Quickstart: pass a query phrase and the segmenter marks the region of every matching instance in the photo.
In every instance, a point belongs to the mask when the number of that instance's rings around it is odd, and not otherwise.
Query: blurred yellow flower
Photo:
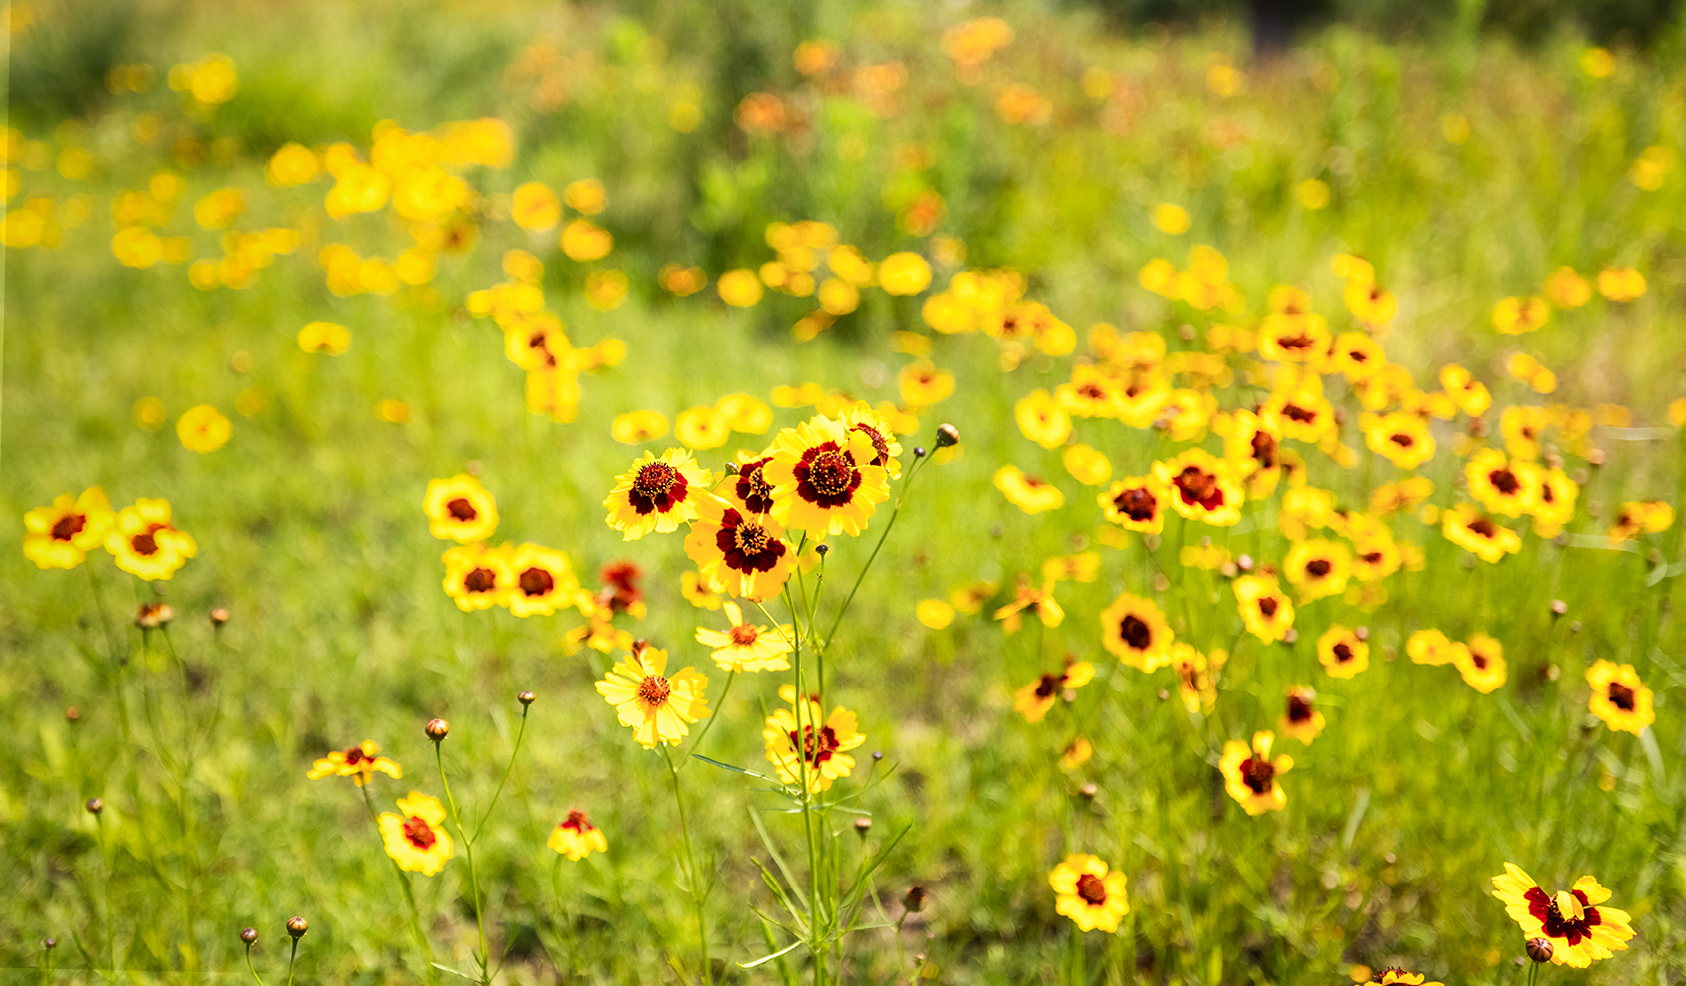
[[[915,606],[915,614],[918,621],[929,629],[938,630],[944,629],[951,625],[956,615],[953,607],[948,603],[939,599],[923,599]]]
[[[1296,197],[1302,207],[1313,211],[1320,210],[1328,206],[1331,198],[1331,191],[1328,184],[1318,179],[1308,179],[1299,183],[1296,187]]]
[[[299,332],[297,338],[298,344],[303,351],[311,353],[324,353],[332,355],[343,354],[349,347],[351,340],[350,332],[345,326],[330,322],[317,321],[306,324]]]
[[[744,308],[751,307],[760,301],[764,293],[764,289],[760,280],[754,271],[743,269],[736,269],[721,275],[716,284],[716,290],[720,298],[728,305]]]
[[[930,361],[921,359],[904,366],[898,374],[898,387],[904,403],[915,408],[927,407],[945,399],[953,393],[956,379],[948,371],[937,369]]]
[[[453,842],[444,827],[445,812],[439,800],[412,790],[408,796],[397,801],[399,813],[386,812],[379,816],[378,823],[386,852],[402,870],[430,876],[438,873],[453,855]]]
[[[87,488],[74,500],[68,493],[56,497],[51,506],[33,509],[25,514],[24,521],[27,534],[23,544],[23,555],[42,569],[72,569],[83,562],[86,552],[101,546],[116,518],[101,487]]]
[[[1084,485],[1097,486],[1106,483],[1112,475],[1112,465],[1104,453],[1080,443],[1068,446],[1062,454],[1062,462],[1069,474]]]
[[[1123,592],[1099,615],[1103,647],[1126,664],[1145,673],[1171,663],[1171,646],[1175,635],[1155,601]]]
[[[1065,499],[1063,493],[1055,486],[1035,476],[1026,474],[1015,465],[1008,464],[1000,467],[994,474],[993,483],[1013,504],[1028,514],[1035,514],[1064,507]]]
[[[773,411],[766,403],[747,393],[735,393],[721,397],[714,406],[726,419],[728,425],[732,431],[743,434],[762,435],[772,426]]]
[[[613,236],[608,231],[585,219],[576,219],[568,223],[564,228],[560,238],[560,247],[569,259],[581,262],[598,260],[608,255],[613,247]]]
[[[1609,300],[1620,302],[1632,301],[1646,294],[1647,284],[1645,277],[1639,271],[1629,268],[1608,268],[1597,274],[1597,286],[1600,293]]]
[[[789,670],[788,656],[792,651],[793,630],[788,624],[772,628],[745,622],[739,605],[727,601],[721,607],[730,625],[725,632],[703,627],[696,628],[697,642],[713,649],[710,655],[722,670],[755,672]]]
[[[1173,203],[1161,203],[1154,207],[1151,214],[1151,220],[1154,226],[1163,232],[1173,235],[1181,235],[1191,228],[1192,218],[1187,209]],[[1145,286],[1147,275],[1144,268],[1143,277]]]
[[[499,518],[493,495],[482,486],[477,478],[468,474],[460,474],[446,479],[430,479],[422,507],[428,518],[430,534],[437,538],[467,544],[488,539],[497,527]]]
[[[167,580],[190,558],[196,555],[197,548],[193,537],[172,527],[170,503],[160,498],[139,498],[134,505],[123,508],[118,514],[106,537],[105,546],[120,569],[147,580]]]
[[[265,175],[269,184],[278,187],[295,187],[310,182],[321,173],[321,162],[311,149],[296,142],[287,142],[280,147],[266,164]]]
[[[1081,931],[1101,930],[1110,934],[1117,931],[1120,918],[1130,911],[1126,889],[1127,877],[1121,872],[1109,869],[1108,865],[1097,857],[1087,854],[1072,854],[1061,862],[1049,875],[1049,882],[1056,895],[1056,912],[1071,919]]]
[[[682,444],[693,449],[711,449],[723,446],[730,436],[731,431],[729,419],[717,407],[705,406],[696,406],[681,412],[676,418],[674,432],[675,438]]]
[[[575,809],[570,810],[566,819],[555,826],[547,840],[547,847],[575,862],[580,861],[593,852],[607,853],[607,843],[602,831],[590,822],[585,812]]]
[[[568,208],[585,215],[596,215],[605,209],[607,200],[605,187],[601,182],[594,179],[583,179],[569,183],[563,190],[563,200]]]
[[[919,294],[930,285],[932,274],[930,266],[924,258],[912,252],[898,252],[886,257],[878,266],[877,279],[880,286],[889,294],[899,296],[909,296]]]
[[[179,440],[187,449],[201,453],[208,453],[221,447],[231,438],[231,422],[212,405],[202,404],[189,409],[178,420],[176,429]]]
[[[1269,756],[1275,735],[1269,731],[1257,731],[1249,744],[1235,739],[1226,742],[1220,766],[1227,792],[1251,817],[1285,807],[1285,794],[1277,779],[1293,767],[1293,758],[1284,755],[1272,760]]]
[[[1352,630],[1340,624],[1333,624],[1317,640],[1317,653],[1319,661],[1330,676],[1339,679],[1349,679],[1366,670],[1369,664],[1369,645]]]
[[[664,437],[668,430],[668,423],[665,417],[656,411],[646,409],[629,412],[616,416],[611,423],[611,435],[618,442],[625,444],[640,444]]]
[[[336,750],[315,761],[307,775],[311,780],[331,776],[352,777],[355,785],[360,787],[371,782],[378,771],[394,779],[402,779],[402,768],[395,762],[383,756],[378,756],[378,746],[372,741],[366,740],[343,751]]]

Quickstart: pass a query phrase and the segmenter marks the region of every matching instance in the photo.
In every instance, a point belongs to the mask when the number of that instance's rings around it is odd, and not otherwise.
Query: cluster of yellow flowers
[[[165,499],[141,498],[131,505],[114,512],[102,488],[90,487],[76,497],[63,493],[49,506],[31,510],[23,517],[27,533],[22,552],[41,569],[71,569],[83,564],[87,552],[103,545],[120,569],[149,581],[170,579],[198,550],[193,536],[173,526],[171,506]]]
[[[444,590],[465,613],[502,606],[518,617],[553,614],[560,608],[573,607],[589,618],[596,613],[596,602],[581,587],[569,561],[562,552],[532,543],[491,545],[487,542],[498,526],[499,518],[494,497],[471,474],[430,481],[423,503],[431,534],[440,539],[458,542],[444,553]]]

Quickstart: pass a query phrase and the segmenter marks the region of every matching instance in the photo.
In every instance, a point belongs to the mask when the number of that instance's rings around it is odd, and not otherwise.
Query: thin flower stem
[[[292,938],[292,946],[289,960],[287,986],[292,986],[296,959],[297,948],[299,938]]]
[[[485,824],[492,814],[509,778],[523,741],[528,712],[531,706],[523,704],[522,716],[514,746],[504,774],[489,804],[476,826],[474,839],[478,839]]]
[[[463,824],[461,814],[450,788],[442,757],[442,744],[436,740],[435,745],[437,766],[453,819],[463,842],[470,877],[471,897],[475,912],[479,944],[479,953],[476,959],[481,971],[480,980],[484,986],[489,986],[490,978],[487,974],[489,951],[480,896],[478,889],[477,874],[473,852],[473,840],[468,834]]]
[[[794,753],[798,761],[798,779],[809,867],[809,896],[810,908],[808,925],[811,939],[808,946],[814,967],[814,983],[818,986],[823,982],[823,940],[819,928],[819,919],[823,913],[818,894],[819,884],[819,866],[812,819],[803,726],[804,693],[801,660],[801,641],[804,636],[787,584],[782,594],[793,625],[792,671],[794,684],[793,711],[796,729],[791,739]],[[811,620],[807,632],[813,630]]]
[[[677,808],[680,818],[683,844],[686,858],[687,881],[697,918],[704,984],[712,984],[712,970],[709,952],[705,908],[705,896],[700,891],[696,864],[686,811],[681,793],[678,769],[674,762],[668,744],[662,743],[661,748],[669,770]]]
[[[251,945],[247,943],[245,951],[246,964],[253,978],[259,986],[264,986],[262,979],[257,973],[253,964],[251,956]]]
[[[105,877],[103,887],[105,902],[105,922],[107,942],[113,980],[116,981],[118,965],[114,941],[113,913],[111,907],[111,865],[103,836],[103,820],[97,812],[95,816],[97,838],[99,845]]]
[[[96,607],[104,634],[106,638],[111,660],[115,666],[119,660],[117,641],[106,612],[101,585],[99,578],[95,572],[93,560],[89,559],[83,564],[88,574]]]
[[[409,907],[409,919],[412,933],[423,951],[429,982],[438,984],[438,972],[434,965],[434,958],[429,941],[421,927],[419,912],[408,876],[394,859],[388,856],[393,865]],[[372,802],[367,784],[357,785],[362,794],[370,817],[379,835],[379,819]]]
[[[930,457],[926,456],[916,460],[907,470],[890,517],[879,538],[850,591],[841,605],[823,645],[818,645],[819,649],[829,647],[866,575],[870,569],[902,509],[913,478]]]
[[[677,769],[682,769],[690,761],[691,757],[699,748],[715,721],[720,717],[726,698],[729,694],[737,672],[734,670],[729,672],[716,705],[714,713],[709,716],[707,721],[694,740],[686,754],[677,765]]]

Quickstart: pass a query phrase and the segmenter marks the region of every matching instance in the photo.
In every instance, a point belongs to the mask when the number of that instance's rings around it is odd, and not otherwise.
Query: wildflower
[[[1387,528],[1378,524],[1372,528],[1353,532],[1354,552],[1352,575],[1361,582],[1377,582],[1396,572],[1403,562],[1403,554]]]
[[[1491,320],[1495,330],[1502,334],[1517,335],[1535,331],[1542,327],[1549,321],[1550,310],[1543,299],[1536,297],[1506,297],[1496,304],[1491,314]]]
[[[698,571],[714,589],[757,602],[781,592],[796,563],[796,550],[784,540],[785,527],[767,514],[745,514],[716,496],[704,494],[694,498],[697,518],[684,542],[686,553],[698,566]]]
[[[915,606],[915,614],[920,623],[930,629],[941,630],[952,624],[956,614],[953,606],[941,599],[923,599]]]
[[[664,416],[653,410],[637,410],[616,416],[611,423],[611,434],[614,440],[623,444],[640,444],[660,438],[668,432],[668,422]]]
[[[1084,932],[1097,929],[1109,933],[1116,933],[1120,918],[1130,911],[1126,890],[1127,878],[1122,872],[1111,870],[1100,858],[1087,854],[1072,854],[1060,863],[1049,875],[1049,882],[1056,895],[1056,912],[1069,918]]]
[[[1105,454],[1085,444],[1074,444],[1067,447],[1062,454],[1062,462],[1069,474],[1084,485],[1096,486],[1107,482],[1112,473],[1112,466]]]
[[[1610,958],[1615,950],[1625,950],[1634,933],[1628,912],[1600,906],[1612,895],[1590,875],[1580,877],[1571,889],[1549,894],[1540,887],[1521,869],[1507,862],[1505,874],[1492,878],[1496,897],[1506,904],[1506,913],[1519,925],[1526,939],[1544,938],[1551,944],[1550,957],[1555,964],[1587,969],[1594,960]]]
[[[774,505],[773,490],[763,471],[764,466],[773,459],[770,454],[756,455],[740,452],[737,457],[735,471],[728,471],[714,491],[715,495],[749,514],[762,515],[770,513]]]
[[[1293,603],[1281,592],[1275,576],[1243,575],[1234,580],[1232,587],[1245,628],[1266,643],[1282,640],[1294,622]]]
[[[514,574],[511,563],[513,554],[507,545],[491,549],[483,543],[453,546],[442,555],[447,570],[443,582],[444,590],[464,612],[478,611],[505,604],[507,594],[514,588]]]
[[[1126,664],[1145,673],[1170,664],[1170,647],[1175,635],[1155,601],[1123,592],[1100,615],[1103,647]]]
[[[1500,428],[1507,450],[1514,459],[1532,460],[1539,455],[1541,437],[1549,421],[1548,413],[1545,408],[1533,406],[1508,406],[1501,415]]]
[[[1054,582],[1065,580],[1087,583],[1096,581],[1099,573],[1101,558],[1097,551],[1086,551],[1070,555],[1056,556],[1045,559],[1041,566],[1041,573],[1045,579]]]
[[[1452,662],[1455,649],[1445,634],[1436,629],[1425,629],[1414,632],[1407,640],[1406,651],[1411,661],[1416,664],[1430,666],[1439,666]]]
[[[1489,448],[1477,453],[1464,467],[1470,494],[1491,512],[1508,517],[1517,517],[1532,512],[1537,505],[1540,484],[1539,467],[1533,463],[1516,460],[1507,462],[1503,452]]]
[[[1381,415],[1365,412],[1360,418],[1360,426],[1365,435],[1367,448],[1385,457],[1401,469],[1415,469],[1433,457],[1436,446],[1423,418],[1419,415],[1397,412]]]
[[[697,641],[713,649],[711,656],[723,671],[766,671],[789,670],[787,656],[792,650],[793,631],[789,625],[780,625],[773,630],[746,622],[738,605],[727,601],[722,608],[731,626],[724,632],[702,627],[696,630]]]
[[[1672,507],[1661,501],[1631,501],[1623,503],[1617,513],[1616,521],[1608,533],[1612,543],[1632,539],[1641,533],[1660,533],[1672,525],[1674,516]]]
[[[587,609],[593,607],[589,596],[583,592],[566,556],[562,552],[525,542],[515,549],[508,561],[512,577],[505,601],[514,616],[551,615],[559,608],[572,605]]]
[[[864,434],[872,443],[873,455],[868,465],[884,468],[891,479],[901,477],[900,465],[896,457],[902,453],[902,447],[886,417],[874,410],[862,400],[840,414],[840,420],[849,434]]]
[[[1303,362],[1321,359],[1329,349],[1332,341],[1324,317],[1304,310],[1284,312],[1271,312],[1264,317],[1259,328],[1259,355],[1265,359],[1281,362]]]
[[[1056,487],[1038,477],[1026,474],[1016,466],[1009,464],[999,468],[994,475],[994,485],[1016,506],[1028,514],[1034,514],[1063,507],[1065,501],[1063,493]]]
[[[565,819],[554,827],[547,841],[547,847],[575,862],[580,861],[593,852],[607,853],[607,843],[602,831],[590,822],[585,812],[572,808]]]
[[[1342,297],[1348,308],[1356,318],[1373,325],[1385,325],[1391,322],[1397,313],[1397,302],[1393,295],[1372,282],[1349,280]]]
[[[1546,296],[1556,307],[1567,310],[1580,307],[1590,301],[1592,289],[1587,280],[1569,267],[1560,267],[1545,281],[1544,288]]]
[[[604,585],[597,601],[611,613],[626,613],[637,619],[643,619],[647,608],[638,582],[644,573],[634,562],[622,560],[608,563],[602,566],[599,573],[599,580]]]
[[[1152,473],[1166,489],[1171,507],[1187,519],[1204,521],[1215,526],[1232,526],[1239,522],[1243,495],[1227,464],[1201,449],[1189,449],[1167,462],[1154,462]]]
[[[1093,744],[1086,737],[1078,736],[1061,752],[1060,767],[1063,772],[1069,773],[1093,757]]]
[[[105,538],[105,547],[113,556],[118,568],[147,580],[167,580],[190,558],[196,555],[196,543],[191,536],[171,526],[171,508],[166,500],[159,498],[139,498],[135,504],[119,511]]]
[[[724,415],[731,430],[738,433],[760,435],[765,433],[772,424],[773,416],[772,410],[767,404],[747,393],[737,393],[724,396],[717,401],[716,408]]]
[[[1070,417],[1059,406],[1052,394],[1043,389],[1038,389],[1015,403],[1014,410],[1015,419],[1022,434],[1044,448],[1055,448],[1063,444],[1069,438],[1072,428]]]
[[[1331,677],[1349,679],[1367,669],[1369,658],[1369,645],[1350,629],[1340,624],[1334,624],[1318,638],[1317,651],[1319,661]]]
[[[1619,302],[1631,301],[1645,294],[1647,285],[1644,276],[1636,270],[1629,268],[1608,268],[1599,273],[1596,280],[1599,292],[1609,300]]]
[[[429,530],[433,537],[465,544],[484,540],[492,535],[498,525],[498,515],[493,495],[485,489],[473,475],[460,474],[448,479],[433,479],[429,483],[422,507],[429,518]]]
[[[717,408],[710,406],[696,406],[680,413],[675,420],[674,434],[676,439],[691,449],[712,449],[723,445],[731,435],[727,418]]]
[[[1395,967],[1383,970],[1377,974],[1373,982],[1381,986],[1427,986],[1444,986],[1437,982],[1424,983],[1425,977],[1421,974],[1408,973],[1404,969]]]
[[[772,487],[773,517],[784,526],[805,531],[814,539],[839,534],[859,535],[875,512],[876,504],[889,498],[887,467],[871,463],[880,456],[871,436],[862,431],[852,430],[842,421],[822,414],[796,427],[782,430],[774,442],[771,461],[761,466],[763,479]]]
[[[1341,542],[1324,539],[1298,541],[1288,552],[1281,567],[1288,581],[1298,589],[1302,602],[1339,594],[1344,591],[1352,568],[1351,551]]]
[[[297,343],[302,351],[309,353],[324,353],[332,355],[340,355],[347,351],[351,342],[350,332],[344,325],[322,321],[313,321],[302,327],[297,336]]]
[[[898,252],[888,256],[878,266],[878,283],[890,295],[909,296],[921,293],[930,285],[932,274],[929,264],[923,257],[911,252]]]
[[[86,553],[104,542],[115,518],[103,489],[91,486],[74,499],[68,493],[56,497],[51,506],[29,510],[24,518],[27,534],[23,546],[24,556],[42,569],[70,569],[82,564]]]
[[[430,876],[438,873],[453,855],[453,842],[444,827],[445,811],[437,799],[413,790],[406,798],[398,799],[399,814],[387,812],[379,816],[378,823],[387,854],[404,870]]]
[[[229,440],[231,433],[231,422],[212,405],[202,404],[189,409],[177,421],[177,435],[183,446],[192,451],[208,453],[221,447]]]
[[[698,517],[696,502],[711,480],[711,473],[693,462],[691,452],[671,447],[658,458],[650,451],[634,462],[629,470],[617,477],[616,484],[603,504],[611,510],[605,519],[610,527],[623,532],[623,540],[635,540],[655,531],[663,533],[670,532]]]
[[[764,288],[753,270],[739,269],[722,274],[716,282],[716,290],[722,300],[730,306],[746,308],[753,306],[763,298]]]
[[[1449,364],[1441,369],[1438,378],[1446,393],[1467,416],[1478,417],[1490,407],[1492,402],[1490,391],[1465,368],[1457,364]]]
[[[563,639],[565,652],[571,655],[586,645],[602,653],[609,653],[616,649],[629,649],[634,642],[630,633],[614,626],[612,622],[612,612],[604,607],[594,607],[587,617],[587,623],[568,632]]]
[[[1372,378],[1387,365],[1386,357],[1379,343],[1366,333],[1358,332],[1346,332],[1335,339],[1331,352],[1330,369],[1341,372],[1349,382],[1356,384]]]
[[[1279,373],[1277,383],[1265,405],[1265,413],[1274,414],[1284,437],[1316,445],[1335,432],[1336,426],[1333,405],[1324,397],[1320,376],[1314,373],[1299,377],[1293,374]]]
[[[1268,497],[1275,489],[1281,477],[1280,429],[1274,416],[1266,417],[1247,410],[1241,410],[1233,413],[1225,439],[1225,459],[1247,483],[1246,496],[1260,498]]]
[[[856,714],[838,705],[821,723],[822,708],[816,696],[805,696],[799,701],[794,687],[788,684],[780,687],[779,694],[792,707],[779,709],[766,719],[763,734],[767,759],[774,765],[782,783],[789,785],[803,783],[810,794],[828,790],[836,779],[849,776],[856,762],[847,752],[863,745],[865,737],[857,731]]]
[[[1504,684],[1507,676],[1502,644],[1486,634],[1474,634],[1463,646],[1454,646],[1452,662],[1468,685],[1483,694],[1487,694]]]
[[[1021,574],[1018,578],[1014,600],[996,610],[994,619],[1003,623],[1003,630],[1008,635],[1014,634],[1022,625],[1024,613],[1028,611],[1034,613],[1047,628],[1055,628],[1063,622],[1064,612],[1052,595],[1054,582],[1050,581],[1039,588],[1032,585],[1027,575]]]
[[[1639,734],[1655,720],[1652,704],[1652,690],[1644,685],[1631,665],[1615,665],[1612,661],[1600,659],[1586,672],[1586,679],[1591,688],[1589,709],[1611,729]]]
[[[1216,673],[1227,660],[1227,652],[1215,649],[1209,656],[1200,652],[1186,642],[1176,641],[1169,647],[1169,663],[1177,677],[1184,706],[1190,714],[1210,714],[1216,698]]]
[[[648,750],[658,743],[677,744],[688,732],[687,724],[709,716],[704,693],[708,683],[705,676],[688,667],[669,677],[664,677],[668,654],[664,651],[635,643],[632,654],[616,666],[595,688],[612,704],[616,705],[622,724],[633,727],[638,741]]]
[[[1442,512],[1442,532],[1447,539],[1489,563],[1497,563],[1506,554],[1518,552],[1522,543],[1516,532],[1495,523],[1492,518],[1480,512],[1471,504],[1460,504]]]
[[[512,220],[523,229],[535,231],[547,231],[555,227],[561,220],[561,204],[550,188],[540,182],[532,181],[518,186],[512,194],[510,212]]]
[[[316,759],[307,775],[311,780],[329,776],[352,777],[355,785],[360,787],[371,782],[376,772],[383,773],[394,779],[402,779],[402,769],[397,763],[383,756],[378,756],[378,746],[372,741],[366,740],[360,744],[350,747],[343,751],[332,751],[322,758]]]
[[[1314,707],[1315,693],[1310,687],[1295,685],[1288,689],[1285,713],[1279,721],[1279,727],[1284,735],[1308,745],[1322,732],[1326,724],[1325,716]]]
[[[1544,538],[1555,537],[1574,516],[1579,487],[1560,467],[1534,471],[1538,484],[1538,489],[1533,513],[1535,533]]]
[[[1291,769],[1293,762],[1286,754],[1270,761],[1269,754],[1275,736],[1269,731],[1257,731],[1252,738],[1251,745],[1238,740],[1227,740],[1220,765],[1227,793],[1240,804],[1248,815],[1255,816],[1271,810],[1279,810],[1285,806],[1285,793],[1277,782],[1279,776]]]
[[[1091,663],[1077,661],[1068,657],[1065,666],[1058,674],[1042,674],[1039,679],[1016,690],[1014,708],[1030,723],[1040,723],[1052,707],[1056,699],[1064,690],[1078,688],[1092,680],[1095,671]]]
[[[955,380],[952,374],[936,368],[930,361],[921,359],[905,366],[898,374],[898,386],[903,402],[912,407],[919,408],[934,405],[952,394],[955,386]]]

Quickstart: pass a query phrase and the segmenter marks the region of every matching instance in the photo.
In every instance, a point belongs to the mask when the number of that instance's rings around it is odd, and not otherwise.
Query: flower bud
[[[913,454],[915,458],[922,458],[927,454],[926,449],[922,446],[915,446],[913,450]]]
[[[433,718],[425,725],[425,734],[436,743],[440,742],[448,735],[449,727],[448,721],[438,718]]]
[[[960,442],[960,436],[958,430],[954,425],[947,423],[938,426],[936,444],[939,449],[956,445]]]
[[[103,801],[99,798],[95,797],[87,800],[85,807],[90,814],[99,815],[103,810]]]
[[[1092,801],[1098,794],[1098,786],[1093,782],[1087,782],[1080,787],[1079,792],[1084,799]]]
[[[518,700],[524,707],[529,706],[535,701],[536,697],[535,693],[531,691],[522,691],[517,695]]]
[[[81,717],[81,712],[78,706],[73,705],[66,708],[65,713],[66,720],[73,724],[77,723]]]
[[[57,946],[56,938],[48,937],[41,942],[44,949],[51,950]]]
[[[829,553],[829,545],[824,543],[820,543],[814,549],[816,553],[822,557]]]
[[[142,604],[139,608],[135,620],[136,626],[146,629],[157,628],[173,620],[173,608],[167,603],[157,602]]]
[[[1554,950],[1552,942],[1545,938],[1533,938],[1526,941],[1525,949],[1528,956],[1534,963],[1544,963],[1551,960]]]
[[[1565,601],[1558,599],[1554,599],[1551,603],[1550,609],[1554,618],[1564,616],[1567,611],[1567,605]]]
[[[217,607],[210,610],[209,617],[214,627],[220,627],[228,621],[230,617],[230,611],[225,607]]]
[[[242,942],[249,947],[257,941],[258,937],[258,933],[255,928],[249,927],[240,930],[239,937]]]
[[[864,839],[869,832],[872,826],[872,822],[869,817],[861,816],[854,819],[854,827],[857,835]]]
[[[902,901],[904,908],[911,913],[916,913],[923,910],[927,894],[926,890],[920,885],[914,885],[907,890]]]
[[[301,916],[294,916],[288,920],[286,927],[289,934],[295,941],[305,935],[308,930],[309,925],[307,920]]]

